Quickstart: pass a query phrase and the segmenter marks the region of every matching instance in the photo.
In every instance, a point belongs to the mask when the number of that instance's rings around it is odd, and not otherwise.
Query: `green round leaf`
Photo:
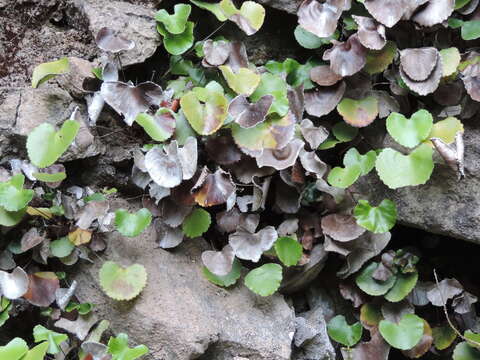
[[[185,235],[190,238],[194,238],[200,236],[208,230],[211,224],[211,216],[207,211],[203,209],[197,208],[190,213],[185,219],[182,225],[182,230]]]
[[[149,352],[148,347],[144,345],[139,345],[133,348],[128,348],[128,335],[123,333],[119,333],[117,337],[111,337],[108,342],[107,352],[112,355],[112,360],[134,360],[141,357]]]
[[[43,63],[35,67],[32,77],[32,87],[37,88],[41,84],[58,75],[67,73],[70,69],[69,61],[68,58],[63,58],[56,61],[51,62]]]
[[[381,312],[380,307],[375,305],[371,303],[366,303],[361,306],[360,311],[360,320],[365,327],[368,328],[373,327],[377,327],[379,323],[383,318],[383,316]]]
[[[191,12],[191,6],[187,4],[176,4],[174,8],[174,14],[171,15],[164,9],[159,10],[155,15],[155,20],[162,23],[167,31],[171,34],[180,34],[185,31],[188,18]]]
[[[250,290],[259,295],[264,296],[268,296],[274,294],[280,286],[283,277],[282,274],[282,268],[279,264],[268,263],[270,264],[265,264],[255,269],[250,271],[245,278],[245,284]]]
[[[418,344],[422,337],[424,332],[424,320],[413,314],[405,314],[398,324],[385,320],[380,321],[379,328],[382,337],[393,347],[402,350],[407,350],[411,349]]]
[[[113,299],[118,300],[130,300],[138,296],[146,285],[147,279],[147,273],[145,267],[139,264],[135,264],[128,267],[124,268],[111,261],[106,261],[102,266],[99,272],[99,279],[101,287],[106,294]]]
[[[397,216],[397,210],[394,202],[385,198],[379,205],[378,207],[371,206],[367,200],[359,200],[354,210],[354,215],[357,221],[357,224],[374,233],[384,233],[390,230],[395,224]]]
[[[0,346],[0,359],[11,360],[18,360],[24,356],[28,352],[28,347],[26,343],[23,339],[19,338],[15,338],[4,346]]]
[[[32,190],[23,189],[24,182],[25,178],[22,174],[16,174],[8,181],[0,183],[0,207],[2,207],[8,211],[18,211],[24,209],[27,205],[32,199],[34,195],[34,191]]]
[[[395,57],[397,50],[397,46],[395,42],[391,41],[387,41],[386,45],[380,50],[368,50],[367,55],[366,64],[363,69],[370,75],[381,73],[388,68],[388,67],[393,61]]]
[[[435,138],[439,138],[447,144],[451,144],[455,141],[455,137],[458,132],[464,132],[464,127],[460,120],[454,117],[449,117],[433,124],[432,130],[427,139]],[[430,140],[426,140],[426,142],[431,143]]]
[[[115,225],[117,230],[123,235],[129,237],[133,237],[137,236],[145,230],[150,224],[152,219],[152,215],[148,209],[144,208],[136,212],[131,214],[127,210],[123,209],[118,209],[115,213]]]
[[[433,116],[426,110],[422,109],[413,114],[409,120],[404,115],[394,112],[389,115],[386,121],[387,130],[392,137],[400,144],[406,147],[412,148],[416,146],[427,138],[432,130],[433,122]]]
[[[339,141],[344,142],[348,142],[354,139],[357,135],[359,131],[358,128],[352,126],[344,122],[339,122],[333,126],[332,131],[333,134]]]
[[[387,148],[381,151],[376,160],[376,170],[381,180],[389,187],[393,189],[401,187],[425,184],[429,179],[432,173],[434,166],[432,157],[433,153],[433,149],[428,144],[422,144],[408,155],[404,155],[390,148]]]
[[[395,284],[396,277],[392,276],[385,281],[379,281],[371,277],[379,265],[378,263],[372,262],[361,271],[357,276],[355,280],[359,288],[366,293],[372,296],[378,296],[386,294]]]
[[[339,33],[337,30],[332,36],[325,38],[321,38],[310,32],[306,30],[299,25],[295,28],[294,34],[295,38],[300,45],[305,48],[310,49],[317,49],[323,45],[330,44],[331,40],[338,39]]]
[[[175,118],[172,114],[171,110],[164,108],[160,108],[154,116],[144,113],[138,114],[135,120],[139,125],[143,127],[146,133],[155,141],[162,142],[170,138],[173,134],[175,130],[176,122]]]
[[[359,165],[361,169],[361,174],[362,176],[366,175],[375,167],[375,163],[377,155],[375,151],[371,150],[365,154],[361,155],[356,148],[350,148],[345,154],[343,162],[346,167],[357,165]]]
[[[224,65],[219,67],[222,73],[230,88],[238,94],[240,94],[248,96],[252,94],[258,86],[260,84],[261,76],[252,70],[247,68],[240,68],[236,73],[228,65]]]
[[[461,29],[461,36],[463,40],[474,40],[479,38],[480,36],[480,20],[470,20],[472,21],[467,21],[463,22]]]
[[[436,349],[440,350],[444,350],[451,346],[457,337],[456,332],[448,325],[437,327],[432,328],[432,333],[434,345]]]
[[[43,342],[29,350],[26,355],[21,359],[24,360],[44,360],[46,354],[49,347],[49,343],[47,342]]]
[[[339,113],[348,124],[355,127],[364,127],[369,125],[377,118],[378,114],[378,101],[376,97],[372,96],[369,96],[363,99],[357,100],[347,98],[343,98],[337,106],[337,110]]]
[[[289,109],[289,103],[287,95],[287,83],[283,80],[281,76],[277,74],[265,73],[261,75],[261,79],[260,83],[253,94],[249,97],[252,102],[258,102],[263,96],[268,95],[272,95],[275,99],[271,107],[270,106],[269,114],[276,113],[280,116],[286,115]]]
[[[344,316],[342,315],[337,315],[328,322],[327,326],[327,330],[328,334],[332,339],[341,344],[345,346],[350,347],[354,346],[360,339],[362,335],[363,328],[360,322],[357,322],[349,326]]]
[[[301,244],[296,240],[290,237],[281,237],[276,240],[274,245],[276,253],[278,257],[285,266],[293,266],[297,264],[301,257],[303,253],[303,249]]]
[[[459,65],[461,60],[461,56],[459,50],[454,47],[449,48],[440,50],[440,53],[442,61],[443,73],[443,77],[449,76],[455,74]]]
[[[394,285],[388,292],[385,296],[385,299],[391,302],[398,302],[404,299],[414,288],[417,283],[418,279],[418,272],[414,272],[412,273],[406,273],[408,274],[398,273],[396,276],[396,281]]]
[[[241,149],[245,149],[247,153],[250,152],[256,152],[261,153],[265,149],[277,149],[285,147],[292,138],[294,129],[295,117],[290,113],[283,117],[279,117],[275,115],[271,115],[264,121],[250,128],[242,128],[239,124],[233,123],[231,128],[233,137],[235,142]]]
[[[62,258],[69,256],[72,252],[74,250],[75,246],[68,238],[69,237],[64,237],[57,240],[52,241],[50,244],[50,250],[51,254],[55,257]]]
[[[455,348],[452,359],[455,360],[480,360],[480,350],[477,349],[471,346],[466,342],[460,342]]]
[[[220,92],[205,88],[195,88],[183,96],[180,101],[181,106],[184,114],[192,128],[200,135],[210,135],[216,132],[223,124],[228,115],[228,99]]]
[[[65,172],[59,172],[51,174],[47,173],[43,173],[37,172],[38,173],[33,173],[33,175],[37,180],[49,183],[59,182],[64,180],[68,177],[67,176]]]
[[[76,120],[66,120],[63,124],[60,130],[56,132],[54,127],[48,123],[44,123],[32,130],[27,139],[27,150],[30,161],[38,167],[42,168],[47,167],[55,163],[66,150],[74,140],[78,132],[80,125]]]
[[[26,208],[16,211],[11,212],[6,210],[2,207],[0,205],[0,225],[10,227],[15,225],[19,223],[22,219],[26,212]]]
[[[360,177],[362,170],[359,164],[354,165],[345,167],[346,168],[337,167],[333,168],[328,175],[327,179],[329,184],[336,187],[341,188],[347,188],[353,184]]]
[[[61,350],[60,345],[67,340],[68,340],[68,336],[65,334],[58,333],[48,329],[41,325],[36,325],[33,330],[34,341],[38,343],[45,341],[48,343],[48,351],[47,349],[48,354],[58,354]]]
[[[163,41],[165,49],[172,55],[180,55],[184,53],[191,48],[194,42],[194,37],[193,32],[195,24],[189,21],[186,25],[185,31],[180,34],[172,34],[167,31],[163,24],[159,23],[157,25],[157,30],[163,37]]]
[[[204,266],[202,269],[203,274],[207,280],[219,286],[228,287],[236,283],[236,281],[240,278],[241,274],[241,270],[242,266],[239,260],[235,258],[230,273],[224,276],[220,276],[216,275],[211,272]]]

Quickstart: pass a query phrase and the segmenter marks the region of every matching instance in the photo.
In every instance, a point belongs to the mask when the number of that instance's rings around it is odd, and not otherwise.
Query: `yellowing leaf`
[[[90,231],[81,229],[82,228],[78,228],[72,232],[68,233],[68,238],[71,242],[77,246],[78,246],[89,243],[91,240],[92,234]]]

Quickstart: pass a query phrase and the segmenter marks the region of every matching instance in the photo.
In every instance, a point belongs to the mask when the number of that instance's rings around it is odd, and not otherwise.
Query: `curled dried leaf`
[[[225,276],[231,272],[235,255],[232,246],[228,244],[220,251],[204,251],[201,256],[203,263],[208,270],[212,273],[218,276]]]
[[[233,117],[235,122],[243,128],[250,128],[264,121],[273,103],[274,99],[273,95],[267,95],[263,96],[255,103],[250,103],[245,95],[239,95],[230,102],[228,110],[229,114]]]
[[[355,218],[351,215],[337,214],[332,214],[323,217],[321,221],[322,230],[324,234],[329,236],[338,241],[345,242],[351,241],[356,239],[363,234],[366,230],[358,225]]]
[[[22,268],[16,267],[11,274],[0,270],[0,295],[8,299],[13,300],[25,295],[29,287],[29,280],[28,276]]]
[[[389,28],[394,26],[402,17],[404,13],[409,0],[365,0],[364,3],[365,6],[369,12],[375,19]]]
[[[278,170],[282,170],[293,166],[297,159],[301,150],[302,150],[304,146],[304,142],[299,139],[295,139],[283,148],[274,150],[270,149],[264,149],[261,155],[256,158],[257,164],[260,168],[266,166],[272,167]]]
[[[305,106],[307,113],[313,116],[320,117],[328,114],[335,109],[338,104],[342,98],[344,94],[346,89],[346,85],[344,81],[342,81],[333,86],[320,88],[313,91],[309,91],[305,93]]]
[[[379,50],[383,48],[386,44],[386,40],[385,27],[374,20],[370,18],[366,17],[353,15],[353,18],[358,25],[358,39],[362,45],[369,49],[375,50]]]
[[[28,291],[24,294],[24,298],[32,304],[36,306],[45,307],[50,306],[56,299],[55,295],[56,291],[60,288],[59,281],[55,273],[51,272],[39,272],[32,274],[28,275],[29,279]]]
[[[229,236],[229,242],[235,254],[238,258],[255,262],[258,262],[264,251],[268,250],[272,247],[278,236],[276,230],[272,226],[268,226],[255,233],[244,228],[240,228],[234,233]]]
[[[297,13],[299,25],[304,29],[311,33],[315,34],[318,37],[322,38],[332,36],[336,29],[337,23],[344,8],[340,6],[339,1],[331,0],[327,0],[324,4],[316,0],[304,0],[300,6]]]
[[[411,20],[422,26],[430,27],[434,25],[439,24],[448,19],[449,16],[453,13],[455,6],[455,0],[431,0],[412,16]]]
[[[192,189],[192,193],[195,197],[195,201],[202,207],[208,207],[226,203],[235,192],[236,188],[229,173],[219,168],[212,174],[205,166],[197,182]]]
[[[353,75],[360,71],[365,66],[366,62],[367,50],[361,43],[357,34],[353,34],[344,42],[331,41],[335,45],[330,49],[326,50],[323,55],[323,60],[329,60],[332,71],[343,77]]]
[[[163,98],[163,91],[161,87],[152,82],[145,82],[136,86],[121,82],[103,82],[101,89],[101,94],[106,103],[112,107],[116,112],[124,116],[124,120],[130,127],[133,123],[139,113],[147,112],[152,107],[159,106]]]
[[[123,51],[132,50],[135,46],[135,42],[127,39],[111,28],[104,27],[99,30],[96,36],[95,40],[99,48],[105,51],[113,53],[117,53]]]
[[[329,65],[320,65],[315,67],[310,70],[310,76],[311,80],[321,86],[331,86],[342,80],[342,76],[333,71]]]

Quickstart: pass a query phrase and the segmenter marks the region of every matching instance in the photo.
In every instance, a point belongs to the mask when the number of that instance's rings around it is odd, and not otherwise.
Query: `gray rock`
[[[53,85],[36,89],[28,88],[19,88],[8,92],[0,105],[0,127],[1,133],[0,154],[2,154],[2,160],[6,160],[7,156],[14,157],[21,155],[26,158],[25,140],[29,133],[36,127],[45,122],[58,126],[69,118],[75,107],[79,107],[81,114],[81,127],[74,144],[67,151],[61,160],[66,161],[95,156],[103,152],[103,147],[99,139],[95,139],[91,131],[86,125],[86,109],[83,104],[75,102],[67,92]]]
[[[368,176],[361,178],[355,185],[360,192],[370,197],[370,201],[376,205],[386,197],[396,202],[398,213],[398,219],[400,223],[438,234],[446,235],[480,244],[480,194],[478,190],[480,186],[480,129],[466,123],[464,136],[465,146],[465,158],[466,178],[457,182],[456,173],[444,164],[437,164],[429,181],[424,185],[391,190],[382,183],[374,170]],[[390,143],[388,136],[384,142],[386,147]]]
[[[237,357],[253,360],[290,360],[292,339],[294,331],[294,314],[281,295],[262,298],[254,294],[242,285],[242,281],[231,289],[225,290],[211,284],[202,276],[201,269],[202,265],[200,257],[202,251],[208,248],[207,243],[200,239],[187,241],[173,252],[168,252],[162,249],[156,248],[154,228],[150,227],[141,235],[134,239],[125,238],[118,233],[107,234],[108,249],[103,257],[127,266],[137,262],[146,266],[148,274],[148,284],[139,297],[131,302],[118,302],[108,298],[103,292],[98,284],[98,273],[101,262],[82,266],[76,277],[79,284],[77,292],[80,300],[96,303],[95,311],[99,317],[111,321],[113,332],[126,331],[135,343],[143,343],[149,346],[153,359],[177,360],[201,358],[211,360],[231,360]],[[131,203],[122,202],[111,203],[113,210],[120,207],[133,209]]]
[[[285,11],[292,14],[296,14],[298,8],[302,1],[303,0],[257,0],[257,2],[267,6],[269,6],[279,10]]]
[[[125,52],[121,54],[122,65],[125,66],[133,64],[141,63],[154,54],[161,41],[160,35],[156,32],[156,23],[153,17],[155,13],[155,10],[142,6],[120,1],[100,0],[74,0],[76,5],[85,15],[88,19],[91,32],[94,38],[99,30],[104,27],[108,27],[113,29],[126,38],[135,42],[135,47],[130,51]]]
[[[59,84],[63,89],[67,91],[73,96],[77,98],[82,98],[90,92],[83,90],[83,84],[85,79],[93,79],[94,77],[92,71],[94,67],[94,64],[86,60],[80,58],[74,57],[69,57],[70,70],[67,74],[57,77],[56,79]]]
[[[334,360],[336,357],[335,351],[327,333],[326,323],[321,306],[301,314],[296,319],[296,331],[294,339],[296,348],[295,348],[292,356],[292,360]]]

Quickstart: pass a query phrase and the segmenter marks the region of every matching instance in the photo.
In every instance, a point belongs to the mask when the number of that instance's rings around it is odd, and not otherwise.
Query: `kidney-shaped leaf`
[[[60,157],[67,149],[74,140],[78,132],[80,125],[76,120],[66,120],[63,124],[59,131],[55,131],[54,126],[48,123],[44,123],[36,127],[28,136],[26,145],[29,158],[32,163],[40,168],[48,167],[57,161]]]
[[[400,272],[396,276],[396,281],[393,287],[389,290],[387,294],[385,294],[385,299],[391,302],[398,302],[402,300],[407,297],[410,292],[414,289],[417,283],[418,279],[418,272],[415,272],[404,274]]]
[[[185,29],[183,33],[177,34],[173,34],[167,31],[162,23],[157,23],[157,30],[163,37],[163,43],[166,50],[171,54],[175,56],[181,55],[191,48],[194,42],[194,35],[193,35],[195,23],[188,21]]]
[[[308,114],[313,116],[320,117],[328,114],[335,108],[342,98],[344,94],[346,89],[346,85],[344,81],[341,81],[334,85],[329,87],[324,87],[316,89],[312,91],[305,92],[305,108]]]
[[[363,328],[360,322],[357,322],[351,325],[347,324],[345,317],[342,315],[337,315],[328,322],[327,326],[327,330],[328,334],[332,339],[341,344],[345,346],[350,347],[354,346],[360,339],[362,335]]]
[[[138,296],[145,286],[147,282],[147,273],[144,267],[138,263],[125,268],[111,261],[106,261],[102,266],[99,272],[99,279],[101,287],[108,296],[116,300],[130,300]]]
[[[164,9],[159,10],[155,15],[155,20],[162,23],[168,32],[172,34],[182,34],[185,30],[188,18],[191,12],[191,6],[187,4],[176,4],[174,7],[174,14],[170,14]]]
[[[32,87],[37,88],[41,84],[58,75],[64,74],[70,71],[70,66],[68,58],[63,58],[56,61],[51,62],[43,63],[35,67],[32,77]]]
[[[208,270],[213,274],[217,276],[227,276],[232,270],[233,264],[235,257],[234,251],[228,243],[221,251],[204,251],[201,257],[203,263]]]
[[[193,186],[192,191],[196,203],[203,207],[208,207],[226,203],[235,192],[236,188],[231,178],[230,174],[224,171],[220,168],[213,174],[209,172],[205,167],[196,184]]]
[[[415,147],[428,137],[432,129],[433,123],[433,117],[427,110],[421,109],[415,113],[408,119],[401,114],[395,112],[390,114],[387,119],[387,129],[389,134],[401,145],[411,148]]]
[[[428,144],[422,144],[408,155],[404,155],[390,148],[384,149],[377,158],[376,165],[377,172],[381,180],[389,187],[393,189],[401,187],[425,184],[429,179],[433,171],[434,165],[432,157],[433,153],[433,149]]]
[[[135,213],[130,213],[124,209],[119,209],[115,211],[115,225],[117,230],[123,235],[129,237],[136,237],[146,229],[150,224],[152,219],[152,215],[148,209],[144,208],[139,210]]]
[[[2,296],[8,299],[13,300],[18,298],[22,296],[27,292],[29,284],[29,279],[27,275],[23,269],[17,266],[11,273],[0,271],[0,297]]]
[[[365,232],[365,229],[357,225],[357,223],[354,217],[350,215],[344,214],[330,214],[322,218],[321,223],[322,230],[324,234],[329,236],[335,240],[343,242],[347,242],[353,240],[357,238]]]
[[[254,71],[250,69],[246,68],[241,68],[234,72],[228,65],[223,65],[219,67],[230,88],[238,94],[248,96],[252,94],[258,86],[260,84],[261,76]]]
[[[19,338],[15,338],[4,346],[0,346],[0,358],[7,360],[19,360],[27,353],[28,349],[27,343],[23,339]]]
[[[344,98],[337,106],[337,110],[346,122],[352,126],[357,127],[364,127],[369,125],[377,118],[378,114],[378,101],[376,97],[373,96],[369,96],[363,99],[357,100],[348,98]]]
[[[261,296],[268,296],[273,294],[280,286],[281,281],[283,277],[282,272],[282,268],[279,264],[268,263],[270,264],[265,264],[255,269],[250,271],[245,278],[245,285],[252,291]]]
[[[15,175],[9,180],[5,182],[0,182],[0,207],[2,207],[8,211],[18,211],[26,207],[28,203],[32,200],[34,194],[33,190],[24,189],[23,187],[25,178],[22,174]]]
[[[201,135],[210,135],[216,132],[223,124],[228,114],[228,99],[220,92],[210,88],[195,88],[183,96],[180,101],[182,109],[189,123],[196,132]]]
[[[207,267],[203,267],[203,275],[211,282],[219,286],[226,287],[230,286],[236,283],[236,281],[240,278],[242,266],[239,260],[235,258],[233,261],[232,269],[228,274],[224,276],[220,276],[216,275],[209,271]]]
[[[394,285],[396,279],[395,276],[392,276],[385,281],[374,280],[373,276],[374,272],[378,268],[379,264],[375,262],[372,262],[361,271],[357,276],[355,280],[359,288],[366,293],[372,296],[378,296],[386,294]]]
[[[206,210],[197,208],[188,215],[185,219],[182,225],[182,230],[185,235],[190,238],[195,238],[200,236],[208,230],[210,226],[211,222],[211,216]]]
[[[128,335],[123,333],[119,333],[116,337],[111,337],[108,342],[108,353],[112,355],[112,360],[134,360],[148,353],[148,347],[144,345],[139,345],[132,348],[128,347]]]
[[[243,128],[249,128],[254,126],[264,121],[273,103],[274,99],[273,95],[266,95],[262,97],[255,103],[250,104],[247,99],[246,95],[239,95],[231,101],[230,105],[228,110],[230,115],[233,117],[235,122],[239,124]]]
[[[388,199],[384,199],[377,207],[371,206],[367,200],[359,200],[358,203],[354,209],[354,214],[357,224],[374,233],[384,233],[390,230],[396,224],[397,212],[396,207],[394,202]]]
[[[24,297],[26,299],[32,304],[36,306],[44,307],[48,307],[56,300],[55,293],[60,287],[58,278],[55,273],[51,272],[37,272],[29,275],[29,281],[28,290]]]
[[[260,123],[253,127],[249,128],[243,128],[237,124],[232,124],[232,134],[235,142],[243,152],[253,156],[257,156],[261,154],[264,149],[280,149],[286,146],[291,140],[294,134],[294,128],[296,120],[294,114],[290,112],[285,116],[281,117],[272,114],[264,122]]]
[[[336,29],[338,20],[343,10],[343,7],[338,6],[339,1],[335,1],[329,0],[324,3],[321,3],[316,0],[304,0],[300,6],[297,13],[299,25],[304,29],[314,34],[318,37],[323,38],[333,35]]]
[[[285,266],[293,266],[297,264],[301,257],[303,253],[303,249],[301,244],[296,240],[290,237],[281,237],[276,240],[274,245],[276,254]]]
[[[142,113],[138,114],[135,120],[139,125],[143,127],[146,133],[155,141],[162,142],[170,138],[173,134],[175,132],[176,122],[175,118],[172,114],[170,109],[160,108],[155,115],[150,115],[146,113]]]
[[[418,344],[422,337],[424,332],[424,320],[413,314],[405,314],[401,319],[399,323],[397,324],[387,320],[382,320],[379,325],[379,329],[382,336],[392,347],[402,350],[407,350],[411,349]]]
[[[263,253],[271,248],[277,239],[278,235],[275,229],[271,226],[268,226],[256,233],[251,232],[244,228],[240,228],[234,233],[229,236],[229,242],[238,258],[255,262],[258,262]]]
[[[335,42],[333,47],[325,51],[323,55],[323,60],[329,60],[331,69],[337,74],[343,77],[352,75],[360,71],[365,66],[366,62],[367,49],[359,42],[358,35],[353,34],[344,42]]]
[[[101,89],[101,94],[105,101],[118,113],[124,116],[124,121],[130,126],[132,125],[138,114],[148,111],[150,107],[159,105],[163,98],[163,91],[161,87],[152,82],[145,82],[136,86],[121,82],[103,82]]]
[[[116,53],[127,50],[132,50],[135,46],[135,42],[127,39],[121,35],[120,35],[114,30],[110,28],[105,27],[100,29],[95,39],[98,47],[103,50],[112,53]]]

